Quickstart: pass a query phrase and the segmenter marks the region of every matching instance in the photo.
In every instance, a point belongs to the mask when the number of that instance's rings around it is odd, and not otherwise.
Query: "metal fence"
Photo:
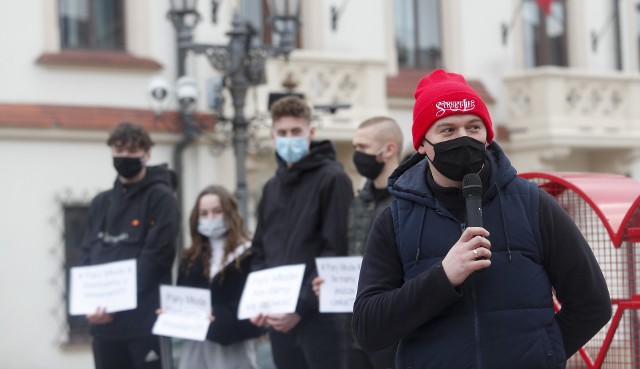
[[[521,176],[535,182],[543,189],[554,197],[573,219],[590,245],[607,281],[613,309],[613,316],[609,323],[576,354],[568,361],[567,368],[599,368],[640,369],[640,283],[637,278],[640,274],[640,183],[627,177],[609,174],[585,173],[522,173]],[[561,302],[555,307],[561,309]]]

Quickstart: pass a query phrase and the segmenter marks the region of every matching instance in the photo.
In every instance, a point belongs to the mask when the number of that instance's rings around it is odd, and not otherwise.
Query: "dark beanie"
[[[413,124],[412,129],[414,149],[418,150],[427,131],[437,120],[455,114],[473,114],[480,117],[487,131],[487,143],[491,143],[494,136],[491,119],[486,106],[476,91],[469,86],[461,74],[449,73],[442,69],[438,69],[421,79],[415,91],[415,103],[413,111]]]

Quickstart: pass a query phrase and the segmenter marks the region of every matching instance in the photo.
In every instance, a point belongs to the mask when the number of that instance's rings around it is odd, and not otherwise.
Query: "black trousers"
[[[396,345],[395,345],[379,351],[368,353],[361,348],[351,347],[348,350],[348,369],[391,369],[395,368]]]
[[[170,347],[166,348],[168,340],[164,339],[162,351],[160,342],[161,338],[157,336],[149,336],[144,338],[131,339],[127,340],[111,340],[94,337],[93,344],[94,363],[96,369],[163,369],[162,361],[167,359],[167,354],[170,354]]]
[[[346,340],[342,331],[343,319],[339,314],[319,314],[310,318],[304,318],[290,331],[286,333],[277,332],[271,328],[269,334],[274,362],[278,369],[347,369]]]

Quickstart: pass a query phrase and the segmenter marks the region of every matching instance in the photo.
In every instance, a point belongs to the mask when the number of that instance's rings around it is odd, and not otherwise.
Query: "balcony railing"
[[[614,72],[590,71],[583,71],[552,67],[543,67],[504,77],[508,118],[506,124],[513,143],[551,139],[559,143],[568,140],[580,139],[582,143],[587,145],[629,147],[635,146],[640,135],[640,76]]]

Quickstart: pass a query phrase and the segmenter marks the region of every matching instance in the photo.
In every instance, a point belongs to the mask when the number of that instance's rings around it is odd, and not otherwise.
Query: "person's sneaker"
[[[157,353],[153,350],[152,350],[150,351],[149,351],[145,358],[145,362],[150,362],[159,360],[159,357]]]

